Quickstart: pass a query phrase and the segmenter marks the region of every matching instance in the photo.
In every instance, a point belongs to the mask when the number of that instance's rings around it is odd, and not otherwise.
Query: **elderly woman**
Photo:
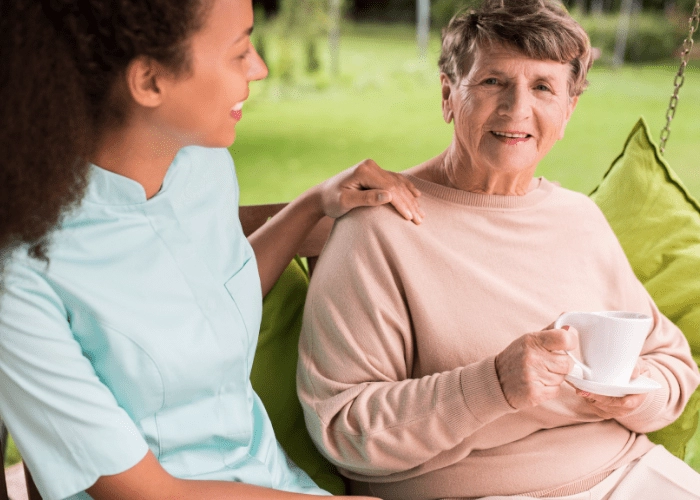
[[[445,152],[405,173],[423,193],[424,223],[419,226],[392,223],[398,215],[389,210],[356,210],[338,221],[317,267],[308,296],[301,342],[298,384],[308,426],[318,447],[353,481],[355,491],[391,500],[522,497],[581,499],[699,499],[700,475],[644,436],[677,418],[700,379],[683,334],[659,311],[633,272],[603,215],[588,198],[533,175],[539,162],[562,135],[585,85],[591,60],[588,36],[558,3],[548,0],[487,0],[480,10],[456,16],[444,32],[440,62],[443,117],[454,124],[454,139]],[[642,394],[609,397],[579,391],[564,381],[573,364],[565,352],[578,346],[576,331],[551,327],[563,311],[627,310],[651,315],[654,321],[635,370],[659,383],[662,389]]]

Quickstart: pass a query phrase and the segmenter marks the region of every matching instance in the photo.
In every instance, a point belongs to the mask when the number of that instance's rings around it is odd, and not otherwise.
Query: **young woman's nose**
[[[261,80],[267,77],[268,73],[268,68],[265,62],[260,56],[255,49],[255,47],[251,45],[252,55],[252,60],[249,68],[248,75],[248,80],[251,81]]]

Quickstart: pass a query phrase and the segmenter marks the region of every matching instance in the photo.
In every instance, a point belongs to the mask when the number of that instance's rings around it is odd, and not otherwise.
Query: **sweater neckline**
[[[537,183],[535,187],[525,195],[494,195],[470,192],[437,184],[408,174],[404,175],[423,193],[445,201],[465,206],[488,209],[520,209],[533,207],[546,198],[553,190],[556,185],[548,181],[543,176],[534,179]]]

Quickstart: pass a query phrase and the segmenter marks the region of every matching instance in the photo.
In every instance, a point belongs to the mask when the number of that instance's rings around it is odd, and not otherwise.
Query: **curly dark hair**
[[[495,43],[511,47],[530,58],[568,63],[571,67],[569,82],[569,92],[571,96],[578,96],[585,90],[587,83],[586,76],[592,64],[592,55],[589,37],[583,29],[569,14],[559,0],[484,0],[480,8],[457,13],[442,32],[442,49],[439,65],[441,72],[445,73],[453,83],[467,74],[473,62],[475,50]]]
[[[124,98],[114,91],[116,83],[133,59],[140,56],[152,57],[176,76],[190,73],[189,39],[203,24],[211,0],[0,0],[0,149],[4,158],[0,167],[0,280],[3,266],[13,250],[26,245],[32,256],[46,260],[51,229],[57,226],[66,212],[78,204],[87,185],[88,163],[97,139],[106,126],[121,123],[125,118],[126,108]]]

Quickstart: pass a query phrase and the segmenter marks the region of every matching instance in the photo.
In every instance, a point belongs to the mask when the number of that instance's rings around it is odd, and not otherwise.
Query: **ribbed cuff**
[[[495,366],[495,355],[468,366],[464,368],[461,375],[462,391],[468,409],[476,420],[482,425],[486,424],[506,414],[517,412],[508,403],[503,393],[497,374]]]
[[[648,364],[650,374],[652,379],[658,382],[663,388],[648,393],[644,402],[630,414],[616,420],[627,428],[633,431],[643,433],[650,431],[649,425],[654,423],[660,413],[662,413],[668,403],[669,393],[669,389],[667,381],[661,372],[653,364]]]

